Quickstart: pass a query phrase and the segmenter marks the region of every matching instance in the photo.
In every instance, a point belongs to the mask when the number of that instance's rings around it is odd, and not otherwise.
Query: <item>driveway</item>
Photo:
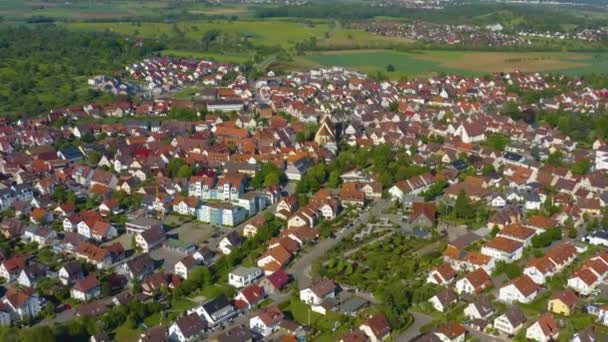
[[[74,319],[76,313],[75,309],[70,309],[59,313],[52,319],[48,320],[44,320],[34,325],[34,327],[37,326],[50,326],[56,324],[62,324],[70,321]]]
[[[475,329],[467,325],[465,325],[465,327],[470,335],[471,336],[473,336],[481,341],[494,342],[501,342],[508,341],[512,340],[507,337],[499,337],[491,335],[485,333]]]
[[[414,318],[414,322],[412,324],[405,332],[398,336],[393,339],[397,342],[407,342],[412,340],[417,337],[420,333],[420,329],[424,326],[428,324],[433,321],[432,317],[428,316],[428,315],[416,312],[411,312]]]

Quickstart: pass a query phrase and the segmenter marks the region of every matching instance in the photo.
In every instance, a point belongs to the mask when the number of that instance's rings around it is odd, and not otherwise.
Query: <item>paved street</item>
[[[489,342],[498,342],[511,341],[511,339],[507,337],[499,337],[487,334],[475,329],[474,329],[467,325],[465,325],[466,328],[468,333],[472,336],[479,339],[480,341]]]
[[[322,256],[339,243],[346,236],[353,232],[359,224],[356,223],[366,223],[371,215],[379,216],[384,209],[390,205],[390,201],[380,200],[360,214],[359,218],[351,221],[354,224],[350,224],[344,231],[337,233],[335,237],[318,241],[312,248],[305,253],[288,268],[288,273],[293,275],[294,279],[298,282],[298,286],[301,290],[312,285],[311,264],[318,258]]]
[[[54,319],[48,320],[44,320],[40,322],[33,326],[48,326],[56,324],[61,324],[73,320],[76,312],[75,309],[69,309],[57,314]]]
[[[432,321],[432,317],[428,316],[428,315],[416,312],[413,312],[414,321],[410,327],[403,333],[393,339],[397,342],[407,342],[412,340],[420,334],[420,329],[424,326]]]
[[[249,326],[249,322],[250,318],[254,316],[257,312],[250,310],[241,314],[234,318],[226,324],[226,323],[218,327],[213,331],[206,335],[206,339],[211,339],[221,334],[234,328],[242,325]],[[266,306],[276,306],[281,303],[288,300],[291,296],[291,292],[284,292],[277,296],[269,297],[273,300]]]

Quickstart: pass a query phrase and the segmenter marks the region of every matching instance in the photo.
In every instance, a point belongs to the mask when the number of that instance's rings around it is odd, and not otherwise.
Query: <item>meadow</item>
[[[608,54],[545,52],[484,52],[464,51],[439,51],[435,50],[404,52],[388,50],[353,50],[351,51],[337,51],[313,53],[297,58],[295,66],[300,68],[311,67],[340,65],[372,74],[381,72],[386,74],[386,67],[390,64],[394,66],[395,71],[387,74],[394,77],[420,75],[430,75],[440,73],[457,73],[467,75],[481,75],[493,72],[508,72],[516,70],[531,72],[535,71],[558,72],[572,75],[579,74],[600,73],[608,71]]]
[[[143,1],[127,0],[102,1],[94,0],[62,2],[9,0],[2,0],[0,4],[0,16],[9,21],[21,21],[33,16],[39,16],[68,21],[101,20],[115,20],[131,18],[161,18],[168,15],[178,16],[187,13],[192,15],[249,17],[251,13],[248,6],[238,5],[211,6],[204,3],[188,2],[178,4],[166,1],[154,0]]]
[[[93,23],[87,22],[69,23],[63,24],[69,29],[76,30],[99,31],[107,30],[128,36],[137,36],[147,38],[159,38],[164,35],[169,36],[183,33],[188,39],[199,40],[205,31],[214,30],[219,30],[230,33],[236,33],[243,37],[247,37],[253,44],[272,46],[291,47],[297,43],[315,37],[322,37],[331,30],[328,24],[316,24],[312,25],[290,21],[255,21],[241,20],[237,21],[223,20],[185,21],[173,24],[165,23],[138,23],[130,22],[108,23]]]

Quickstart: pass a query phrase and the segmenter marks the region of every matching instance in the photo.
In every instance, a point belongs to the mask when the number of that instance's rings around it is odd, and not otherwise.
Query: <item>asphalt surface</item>
[[[287,272],[292,275],[297,282],[299,289],[304,289],[310,287],[312,283],[311,264],[317,259],[322,256],[335,246],[342,240],[351,233],[354,232],[359,223],[366,223],[371,215],[378,216],[382,214],[382,210],[390,206],[390,201],[380,200],[361,213],[358,218],[351,220],[351,224],[349,225],[343,230],[337,233],[334,238],[329,238],[319,241],[310,249],[306,252],[302,254],[300,258],[290,265]]]
[[[412,340],[420,334],[420,329],[424,326],[433,321],[432,317],[428,316],[428,315],[416,312],[412,312],[413,318],[414,316],[414,321],[410,327],[406,331],[400,335],[394,338],[394,342],[407,342]]]

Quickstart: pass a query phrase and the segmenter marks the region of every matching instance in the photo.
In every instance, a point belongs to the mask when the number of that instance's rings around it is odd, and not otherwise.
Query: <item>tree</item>
[[[462,190],[458,195],[454,207],[454,212],[457,218],[462,219],[471,219],[475,217],[475,209],[472,204],[470,199],[467,194]]]
[[[183,165],[178,169],[177,176],[177,177],[182,178],[188,178],[192,176],[193,172],[191,167],[187,165]]]
[[[168,166],[169,172],[172,177],[176,177],[181,167],[185,165],[185,163],[182,159],[178,158],[173,158],[169,161]]]
[[[96,166],[99,162],[101,158],[101,154],[99,152],[95,151],[92,151],[88,153],[87,158],[89,165]]]
[[[568,237],[571,239],[576,239],[578,234],[576,228],[572,227],[571,226],[568,230]]]
[[[592,167],[592,165],[591,161],[587,158],[583,158],[578,161],[570,165],[570,171],[576,175],[585,175],[589,173]]]
[[[132,250],[137,251],[138,247],[138,244],[137,246],[135,235],[132,235],[130,243],[131,249],[134,249]]]
[[[563,153],[559,151],[557,151],[550,154],[545,162],[547,165],[558,166],[562,166],[563,164],[562,157],[563,159]]]
[[[386,67],[386,71],[389,72],[394,72],[395,70],[395,68],[393,64],[388,64]]]
[[[441,195],[443,193],[443,189],[448,185],[447,181],[442,179],[438,181],[433,184],[425,191],[421,194],[425,201],[430,201]]]
[[[338,187],[340,183],[340,173],[337,171],[339,170],[332,170],[329,175],[328,183],[327,185],[331,188],[338,188]]]
[[[197,112],[193,109],[185,107],[172,107],[168,114],[169,117],[178,120],[186,121],[190,121],[197,120],[198,116],[197,117]]]
[[[399,108],[399,103],[398,101],[394,101],[389,104],[389,110],[392,112],[398,112]]]
[[[260,170],[256,173],[251,182],[251,184],[254,188],[259,190],[268,187],[281,184],[284,180],[284,174],[280,168],[274,164],[270,163],[263,163],[260,168]]]
[[[522,118],[522,114],[519,108],[518,104],[512,101],[508,101],[503,107],[502,114],[506,115],[510,117],[514,120],[519,120]]]

